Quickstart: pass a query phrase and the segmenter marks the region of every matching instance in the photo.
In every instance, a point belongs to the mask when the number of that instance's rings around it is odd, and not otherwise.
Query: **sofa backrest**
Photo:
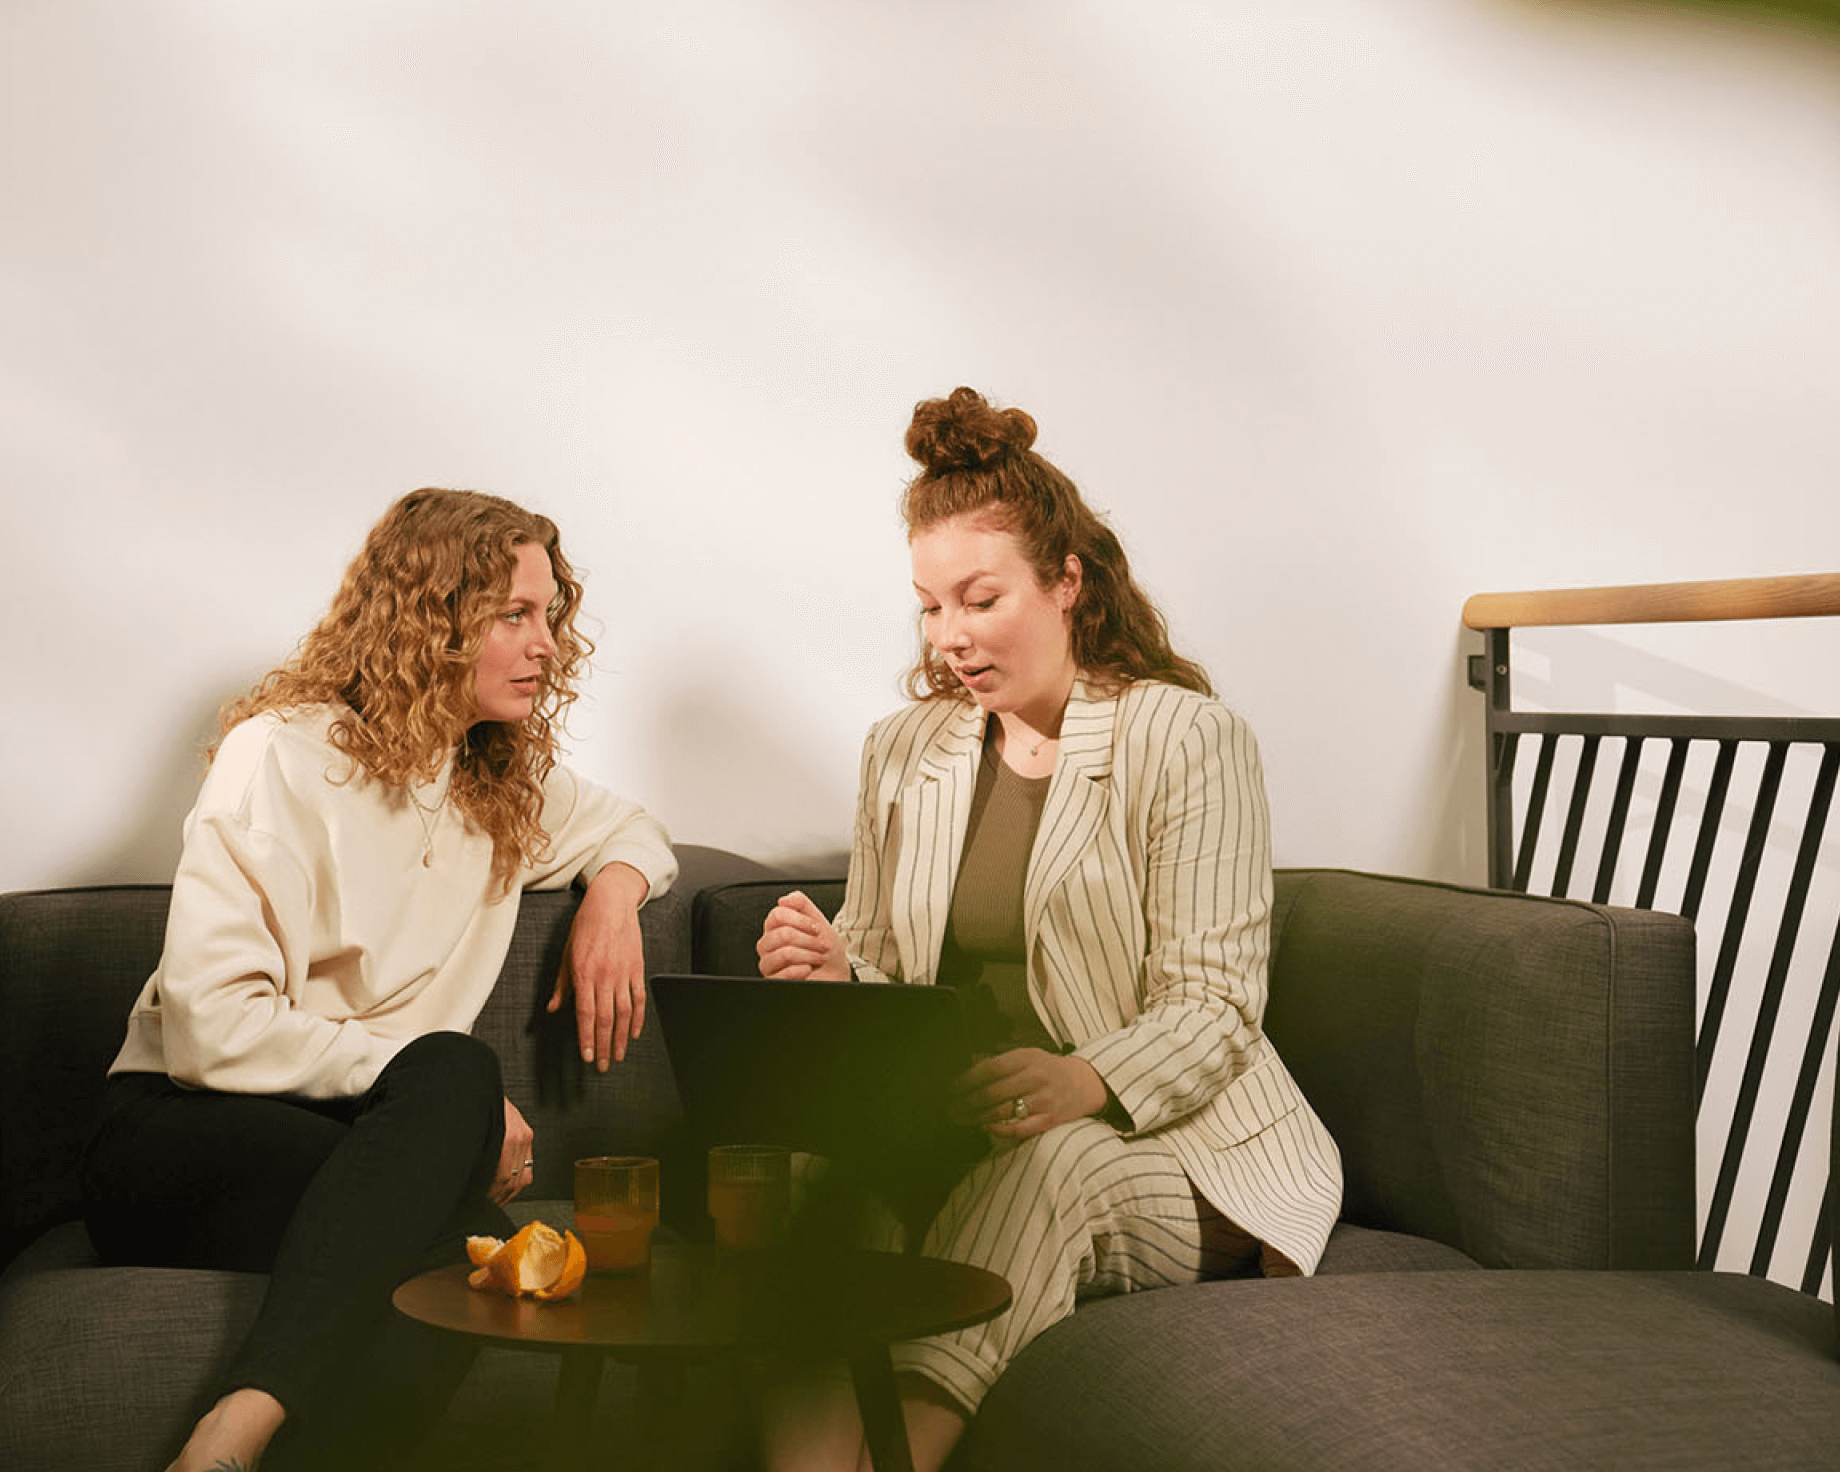
[[[1294,871],[1279,874],[1267,1032],[1343,1150],[1346,1181],[1343,1216],[1354,1223],[1435,1238],[1494,1268],[1685,1268],[1694,1257],[1694,935],[1689,921],[1667,914],[1338,871]]]
[[[129,1008],[159,959],[170,892],[168,886],[111,886],[0,894],[0,1264],[51,1224],[81,1215],[79,1164],[108,1069],[123,1040]],[[669,1065],[657,1024],[647,1026],[622,1063],[603,1075],[580,1064],[572,1010],[546,1013],[578,899],[574,891],[526,893],[501,979],[474,1029],[499,1052],[507,1092],[531,1121],[536,1136],[533,1197],[571,1196],[573,1160],[583,1155],[616,1152],[657,1154],[669,1160],[686,1148]],[[679,888],[647,904],[640,917],[649,972],[689,970],[691,889]],[[701,1220],[701,1203],[667,1202],[666,1216]]]
[[[1492,1267],[1686,1267],[1693,1255],[1693,931],[1680,917],[1342,871],[1281,870],[1276,873],[1268,1034],[1342,1149],[1347,1181],[1343,1217],[1357,1224],[1434,1238]],[[797,886],[829,915],[842,903],[842,880],[825,876],[763,880],[708,888],[696,898],[691,927],[698,971],[754,975],[760,925],[780,894]]]
[[[1348,1221],[1440,1239],[1490,1266],[1671,1268],[1691,1265],[1693,1232],[1693,936],[1679,917],[1338,871],[1299,870],[1277,874],[1268,1032],[1343,1150]],[[0,895],[0,1263],[49,1224],[80,1214],[77,1162],[130,1005],[160,955],[168,893],[164,886],[120,886]],[[501,981],[475,1029],[498,1049],[509,1091],[537,1131],[535,1197],[568,1197],[571,1162],[583,1154],[630,1150],[664,1157],[667,1179],[699,1179],[684,1132],[659,1026],[650,1024],[622,1064],[603,1076],[579,1064],[572,1015],[545,1013],[576,904],[572,892],[526,894]],[[840,877],[760,878],[762,865],[687,846],[679,885],[642,911],[648,970],[754,974],[761,921],[779,895],[796,885],[832,914],[843,898]],[[666,1192],[665,1217],[681,1225],[701,1222],[695,1191]]]
[[[662,1179],[675,1184],[694,1163],[660,1026],[650,1017],[620,1062],[603,1074],[581,1062],[572,999],[552,1014],[547,1012],[580,896],[571,891],[526,893],[500,979],[475,1025],[473,1033],[492,1045],[499,1056],[506,1093],[524,1114],[535,1132],[533,1181],[524,1194],[532,1199],[569,1198],[573,1192],[573,1162],[588,1155],[647,1154],[662,1159]],[[690,895],[675,890],[641,909],[641,928],[648,974],[688,967]],[[667,1189],[661,1207],[674,1224],[701,1222],[705,1207]]]

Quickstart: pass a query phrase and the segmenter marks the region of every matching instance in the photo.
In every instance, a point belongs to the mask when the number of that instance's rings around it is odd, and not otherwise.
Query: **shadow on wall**
[[[851,810],[847,799],[831,823],[818,816],[835,807],[839,779],[853,798],[855,766],[843,773],[823,771],[808,751],[785,739],[798,728],[765,724],[746,700],[724,700],[713,690],[685,688],[657,706],[652,727],[653,767],[671,775],[674,789],[695,794],[688,804],[680,799],[660,814],[675,837],[685,841],[714,841],[799,876],[840,876],[847,868]],[[236,681],[185,703],[189,715],[157,739],[142,731],[147,773],[112,824],[112,841],[98,847],[48,881],[60,887],[171,882],[180,856],[184,823],[208,768],[207,752],[218,736],[218,713],[225,703],[248,692],[251,681]]]
[[[1455,637],[1443,708],[1419,787],[1429,805],[1408,873],[1447,882],[1479,886],[1488,883],[1486,731],[1485,697],[1468,687],[1468,656],[1480,647],[1467,631],[1459,630]]]
[[[655,787],[679,794],[659,816],[678,841],[711,842],[799,876],[839,876],[846,872],[856,776],[854,760],[845,757],[842,769],[829,769],[818,759],[826,749],[821,743],[800,744],[798,736],[809,729],[794,721],[761,719],[768,705],[740,687],[714,683],[680,686],[650,704],[648,767],[662,775]]]
[[[1832,717],[1840,686],[1831,675],[1835,628],[1832,620],[1784,620],[1770,628],[1714,625],[1677,631],[1700,636],[1699,654],[1737,670],[1748,648],[1757,667],[1776,671],[1783,681],[1806,680],[1799,701],[1750,681],[1644,648],[1628,639],[1590,629],[1562,628],[1517,631],[1514,652],[1514,706],[1520,711],[1765,718]],[[1768,890],[1787,882],[1787,868],[1802,847],[1810,813],[1826,811],[1815,799],[1819,742],[1788,742],[1767,827],[1751,878]],[[1761,742],[1739,747],[1727,789],[1715,813],[1718,842],[1712,852],[1702,915],[1722,914],[1745,849],[1764,760]],[[1615,902],[1631,904],[1662,787],[1668,744],[1657,739],[1641,748],[1616,874]],[[1530,883],[1542,892],[1550,887],[1566,802],[1576,783],[1582,739],[1573,736],[1558,741]],[[1608,737],[1601,749],[1580,839],[1580,855],[1600,853],[1606,829],[1609,792],[1628,746],[1622,737]],[[1695,741],[1673,805],[1675,827],[1685,834],[1696,831],[1712,787],[1713,739]],[[1674,908],[1685,882],[1691,843],[1675,842],[1656,897],[1657,908]],[[1819,846],[1812,851],[1818,874],[1840,876],[1840,833],[1823,817]],[[1533,761],[1526,757],[1516,763],[1514,811],[1523,816],[1530,798]],[[1589,891],[1596,876],[1582,861],[1568,887],[1575,896]]]
[[[218,713],[225,702],[246,693],[248,681],[226,685],[185,705],[192,715],[158,743],[145,768],[151,775],[134,806],[119,813],[114,843],[96,851],[54,881],[61,887],[132,883],[170,884],[177,866],[185,818],[191,810],[208,767],[207,752],[218,735]]]
[[[1516,710],[1787,717],[1827,713],[1806,701],[1835,687],[1817,662],[1832,655],[1832,620],[1774,620],[1767,629],[1750,624],[1718,624],[1659,631],[1678,642],[1697,639],[1687,650],[1695,662],[1643,647],[1636,640],[1589,628],[1561,627],[1516,630],[1513,636],[1513,699]],[[1711,667],[1715,661],[1728,671],[1743,669],[1747,649],[1756,669],[1785,669],[1806,679],[1795,700]]]

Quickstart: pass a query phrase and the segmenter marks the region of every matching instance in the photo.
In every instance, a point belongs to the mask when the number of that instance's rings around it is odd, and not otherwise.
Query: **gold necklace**
[[[424,838],[422,858],[422,867],[427,868],[432,867],[433,851],[433,828],[447,800],[450,784],[442,786],[441,797],[432,808],[426,807],[421,803],[413,788],[404,788],[417,814]]]

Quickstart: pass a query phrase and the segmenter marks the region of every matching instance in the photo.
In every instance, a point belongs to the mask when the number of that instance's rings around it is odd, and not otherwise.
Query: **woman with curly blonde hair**
[[[250,1468],[286,1422],[301,1456],[353,1465],[394,1462],[445,1403],[466,1359],[425,1340],[404,1346],[387,1299],[398,1281],[438,1261],[463,1260],[465,1235],[509,1235],[503,1206],[529,1182],[534,1134],[501,1086],[497,1057],[468,1034],[502,967],[524,888],[585,886],[551,1011],[572,991],[582,1057],[605,1070],[643,1025],[644,989],[637,908],[676,877],[670,840],[655,819],[558,764],[557,731],[591,646],[574,628],[582,595],[552,522],[497,496],[431,488],[402,497],[373,529],[324,617],[289,661],[225,709],[211,767],[187,824],[160,963],[132,1010],[85,1163],[86,1217],[105,1262],[210,1266],[269,1273],[268,1293],[215,1405],[195,1427],[173,1468]],[[397,1408],[386,1423],[341,1424],[359,1362],[401,1381],[371,1399]]]

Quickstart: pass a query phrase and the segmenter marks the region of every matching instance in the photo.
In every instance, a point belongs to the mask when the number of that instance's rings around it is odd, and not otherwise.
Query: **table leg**
[[[552,1465],[560,1472],[580,1472],[591,1444],[593,1414],[602,1373],[603,1355],[599,1349],[569,1349],[562,1353],[555,1402],[555,1416],[551,1454]]]
[[[642,1467],[664,1469],[673,1466],[671,1439],[678,1422],[684,1397],[685,1369],[681,1361],[645,1361],[638,1366],[636,1389],[636,1415]]]
[[[850,1364],[857,1402],[872,1466],[876,1472],[912,1472],[911,1449],[888,1348],[884,1345],[861,1351],[851,1356]]]

